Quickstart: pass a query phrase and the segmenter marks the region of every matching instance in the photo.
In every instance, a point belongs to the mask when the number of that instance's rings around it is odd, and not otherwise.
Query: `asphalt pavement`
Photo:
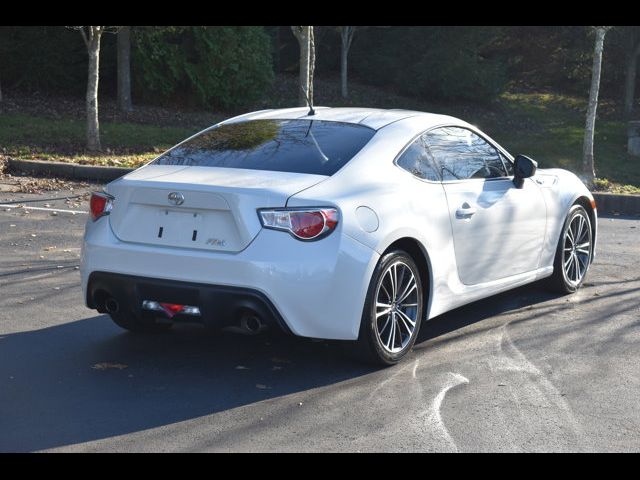
[[[207,331],[196,326],[180,325],[167,334],[137,335],[120,330],[108,317],[83,307],[78,268],[87,199],[49,200],[71,192],[51,192],[41,195],[0,192],[0,451],[392,451],[480,451],[640,451],[640,219],[615,216],[599,220],[598,256],[580,292],[569,296],[550,295],[537,283],[456,309],[424,324],[414,351],[398,366],[382,369],[360,364],[343,355],[343,344],[288,337],[275,332],[253,337]]]

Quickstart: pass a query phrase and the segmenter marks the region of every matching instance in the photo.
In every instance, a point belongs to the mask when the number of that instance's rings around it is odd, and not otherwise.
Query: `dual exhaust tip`
[[[118,313],[118,312],[120,308],[119,303],[114,297],[110,297],[105,300],[105,301],[104,305],[105,309],[109,314],[113,314]]]
[[[228,327],[228,330],[247,335],[256,335],[266,330],[267,326],[261,317],[255,311],[249,310],[244,310],[241,314],[239,320],[239,325]],[[120,305],[117,299],[113,297],[110,297],[105,300],[104,305],[105,310],[110,314],[114,314],[118,313],[120,309]]]

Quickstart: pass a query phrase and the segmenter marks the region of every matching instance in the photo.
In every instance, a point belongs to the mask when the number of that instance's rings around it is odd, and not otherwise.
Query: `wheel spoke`
[[[572,229],[573,223],[571,223],[568,228],[566,236],[572,247],[575,243],[575,242]]]
[[[580,215],[576,216],[577,222],[577,231],[574,232],[573,240],[574,238],[574,244],[578,242],[582,236],[584,218]]]
[[[574,281],[577,283],[580,277],[579,263],[577,255],[573,254],[574,258],[573,264],[574,276]]]
[[[403,302],[417,287],[417,282],[416,282],[414,277],[412,276],[409,282],[403,292],[396,301],[399,303]]]
[[[395,338],[395,328],[396,322],[394,313],[390,316],[391,320],[391,324],[390,331],[386,345],[387,349],[392,350],[393,350],[394,346]]]
[[[578,255],[576,255],[580,269],[580,277],[582,277],[582,276],[586,270],[588,258],[587,257],[583,258],[582,256]]]
[[[415,321],[406,315],[406,313],[401,310],[399,310],[397,311],[400,317],[405,320],[410,324],[412,328],[415,327]]]
[[[569,256],[569,257],[565,262],[564,267],[565,265],[565,270],[568,274],[570,266],[573,260],[574,260],[573,254],[572,252]]]
[[[396,299],[397,293],[397,288],[395,270],[395,265],[396,264],[392,265],[389,271],[388,270],[389,274],[391,283],[391,299],[392,301]]]
[[[387,297],[388,302],[389,301],[393,301],[392,296],[384,285],[384,277],[380,285],[381,289],[382,290],[383,290]],[[386,275],[385,276],[386,278]]]
[[[587,241],[576,246],[576,252],[581,253],[588,256],[590,255],[590,242]]]
[[[403,326],[409,336],[410,336],[413,330],[409,323],[408,325],[407,323],[403,316],[404,315],[398,315],[397,318],[399,318],[400,322],[398,322],[398,324]]]
[[[389,315],[382,329],[379,330],[379,334],[382,335],[382,334],[386,329],[389,324],[390,324],[391,316],[392,315]]]
[[[402,264],[399,264],[401,265],[396,267],[396,288],[397,286],[396,295],[396,302],[400,295],[399,291],[400,292],[404,283],[405,271],[406,267]],[[398,270],[399,266],[401,270],[401,274],[402,275],[398,276]]]

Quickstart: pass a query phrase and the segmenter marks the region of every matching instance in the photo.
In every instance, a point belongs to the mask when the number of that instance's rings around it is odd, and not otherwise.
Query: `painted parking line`
[[[48,211],[53,212],[53,211],[61,213],[80,214],[87,214],[90,212],[84,211],[74,210],[53,208],[41,207],[36,207],[24,205],[14,205],[0,204],[0,208],[12,208],[33,210],[40,211]]]

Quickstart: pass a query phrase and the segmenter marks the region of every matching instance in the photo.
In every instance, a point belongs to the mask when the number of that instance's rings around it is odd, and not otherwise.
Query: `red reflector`
[[[164,303],[160,303],[161,306],[175,313],[179,312],[183,309],[184,305],[178,304]]]
[[[590,201],[592,209],[596,209],[596,204],[595,199],[593,199]]]
[[[171,318],[175,315],[183,310],[184,306],[184,305],[179,304],[165,303],[160,303],[160,305],[163,309],[169,318]]]
[[[290,215],[292,230],[294,234],[302,238],[309,239],[318,236],[323,230],[325,222],[324,217],[321,212],[317,211],[313,212],[298,212],[292,211]]]

